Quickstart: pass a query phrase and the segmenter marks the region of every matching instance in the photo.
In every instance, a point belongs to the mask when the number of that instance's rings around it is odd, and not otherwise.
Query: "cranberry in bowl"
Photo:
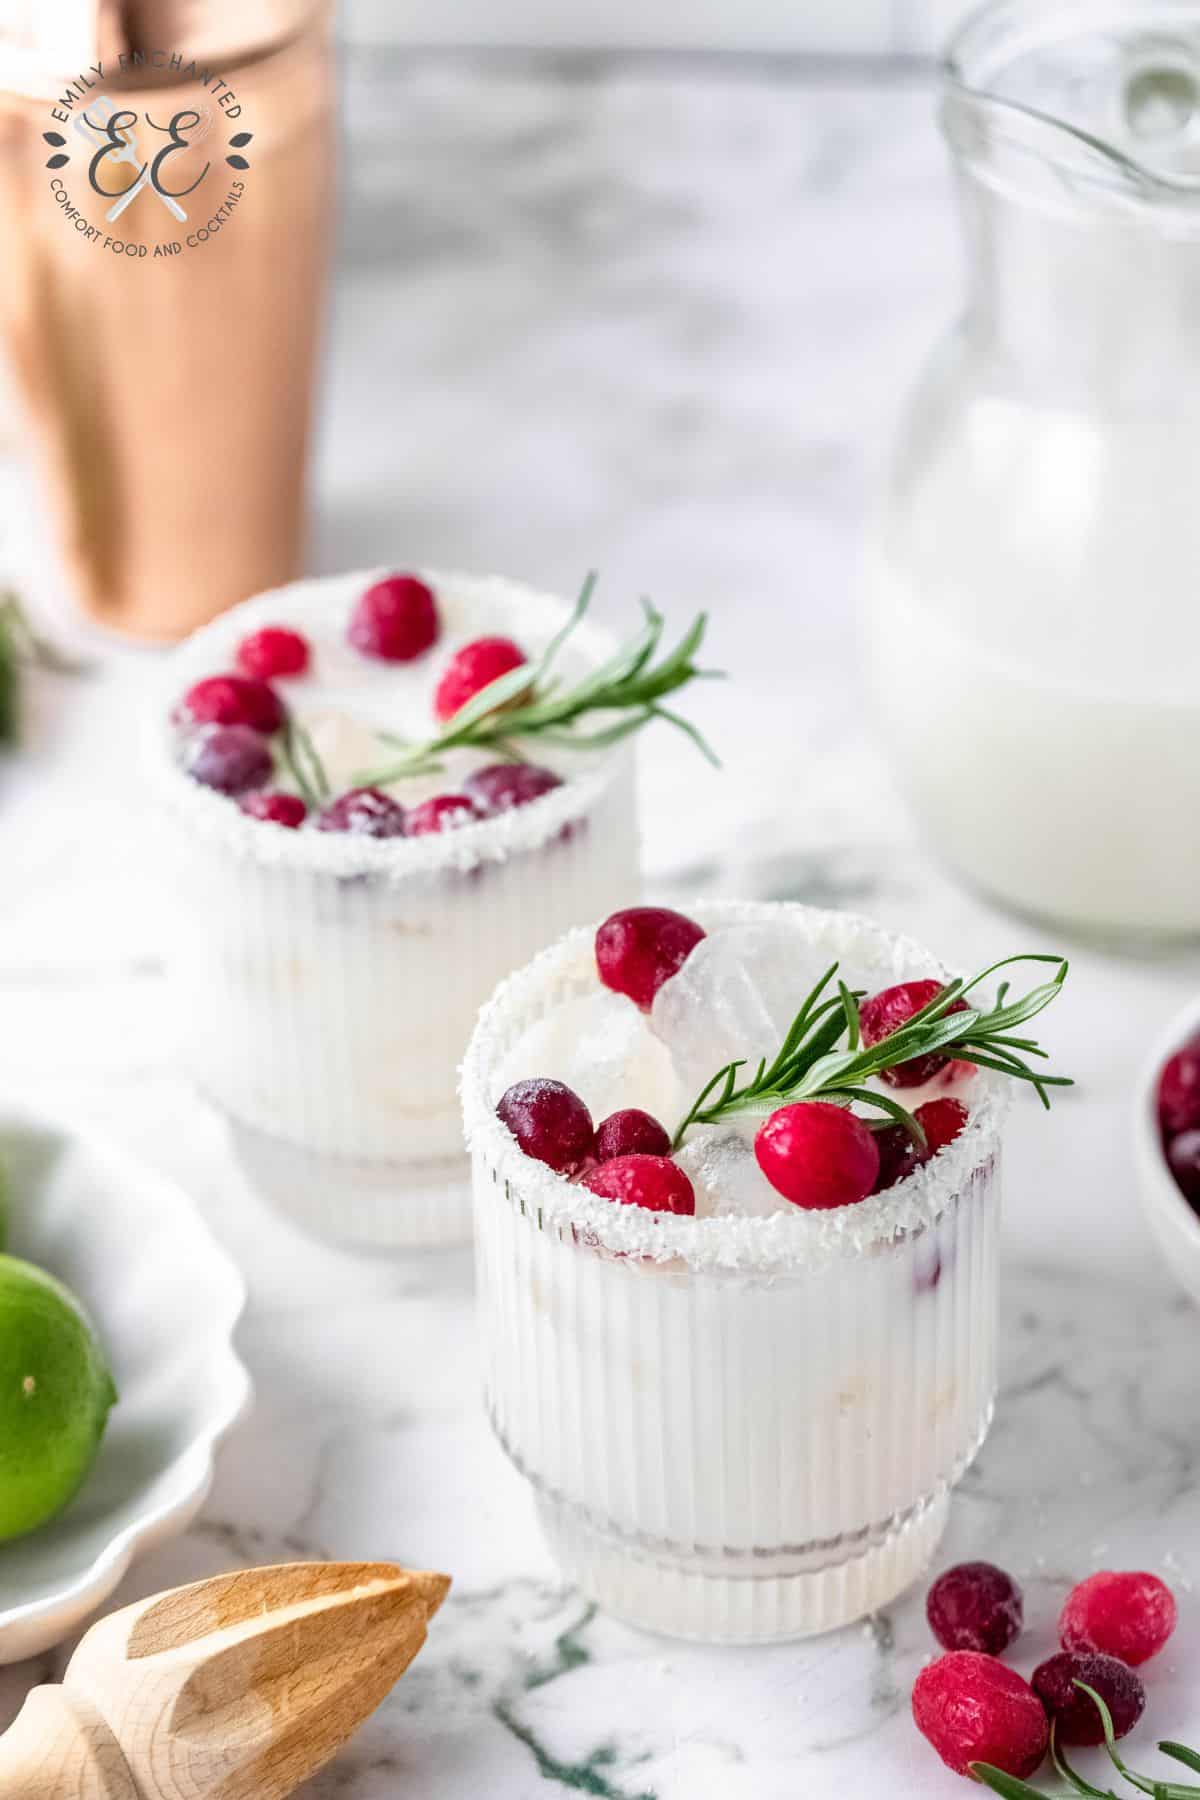
[[[146,842],[167,890],[175,997],[184,1057],[194,1080],[230,1120],[241,1155],[266,1197],[310,1231],[351,1242],[397,1245],[461,1241],[470,1234],[469,1192],[457,1096],[457,1068],[478,1009],[501,977],[553,937],[637,887],[633,740],[582,750],[520,732],[524,714],[498,689],[495,715],[480,696],[494,665],[465,651],[479,639],[511,639],[528,659],[510,687],[533,693],[542,657],[573,617],[566,603],[507,580],[399,569],[298,582],[243,603],[198,632],[171,655],[147,724],[155,822]],[[581,618],[558,649],[555,672],[563,693],[613,656],[616,641]],[[447,719],[434,703],[450,669],[463,709]]]
[[[1180,1012],[1161,1035],[1143,1067],[1136,1091],[1132,1123],[1137,1174],[1144,1216],[1175,1282],[1200,1303],[1200,1001],[1198,997]]]
[[[947,971],[923,948],[858,917],[795,906],[728,902],[688,908],[625,908],[596,927],[572,931],[503,984],[481,1015],[462,1070],[463,1108],[473,1167],[480,1318],[488,1409],[501,1444],[530,1484],[547,1540],[564,1573],[602,1607],[648,1629],[709,1642],[756,1642],[803,1636],[840,1626],[886,1604],[924,1570],[945,1527],[950,1495],[988,1431],[995,1383],[997,1218],[1000,1136],[1010,1082],[992,1069],[940,1066],[902,1098],[875,1076],[910,1053],[933,1053],[957,1031],[916,1009],[891,1050],[854,1043],[846,1009],[902,981],[936,983],[935,1012],[957,996]],[[841,1087],[808,1080],[826,1040],[846,1053]],[[913,1156],[883,1158],[875,1138],[898,1120],[913,1134]],[[986,1002],[970,991],[961,1029],[987,1035]],[[866,1067],[877,1106],[846,1097]]]

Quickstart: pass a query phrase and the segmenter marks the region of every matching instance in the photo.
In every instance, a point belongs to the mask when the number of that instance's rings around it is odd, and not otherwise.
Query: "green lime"
[[[30,1532],[60,1512],[79,1489],[94,1461],[110,1410],[118,1395],[92,1328],[74,1294],[44,1271],[10,1256],[0,1255],[0,1542]]]

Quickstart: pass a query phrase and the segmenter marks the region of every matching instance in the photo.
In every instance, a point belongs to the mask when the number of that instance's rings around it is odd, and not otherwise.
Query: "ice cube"
[[[330,708],[308,714],[302,721],[334,792],[353,786],[360,775],[394,759],[397,753],[382,744],[375,732],[351,715]]]
[[[499,1076],[496,1097],[514,1081],[543,1075],[566,1083],[585,1101],[596,1124],[613,1111],[629,1107],[641,1108],[659,1118],[672,1131],[684,1107],[680,1089],[665,1048],[651,1032],[644,1016],[626,997],[602,990],[558,1003],[548,1016],[530,1028],[505,1059]]]
[[[652,1028],[669,1049],[679,1077],[692,1099],[722,1066],[743,1058],[751,1075],[760,1060],[773,1058],[805,997],[833,958],[814,948],[796,921],[783,919],[734,925],[711,933],[695,947],[676,975],[660,988],[650,1015]]]
[[[788,1203],[773,1189],[759,1169],[752,1147],[753,1132],[762,1121],[742,1116],[734,1129],[732,1124],[693,1128],[676,1156],[677,1163],[688,1174],[696,1191],[696,1217],[748,1216],[764,1218],[787,1208]]]

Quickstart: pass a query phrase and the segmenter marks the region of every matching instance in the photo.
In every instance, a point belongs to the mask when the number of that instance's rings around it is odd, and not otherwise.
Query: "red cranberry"
[[[251,817],[283,826],[290,829],[297,829],[303,822],[308,812],[305,803],[299,796],[280,792],[259,792],[246,795],[239,803],[241,810]]]
[[[926,1602],[926,1617],[935,1638],[944,1649],[973,1651],[994,1656],[1001,1654],[1018,1635],[1023,1623],[1023,1601],[1020,1588],[1007,1573],[986,1561],[960,1563],[944,1572],[930,1587]]]
[[[594,1193],[623,1204],[634,1205],[653,1211],[693,1216],[695,1211],[695,1198],[692,1184],[685,1172],[667,1156],[651,1154],[626,1154],[602,1163],[583,1178],[583,1185]]]
[[[872,1192],[879,1170],[879,1154],[874,1137],[866,1124],[848,1109],[829,1102],[811,1101],[787,1105],[772,1113],[756,1134],[754,1149],[760,1169],[774,1188],[792,1203],[807,1209],[830,1209],[859,1202]]]
[[[285,714],[282,702],[267,682],[240,675],[218,675],[198,681],[188,690],[176,711],[175,718],[182,723],[246,726],[265,735],[271,735],[283,725]]]
[[[1050,1657],[1036,1668],[1030,1680],[1050,1719],[1054,1721],[1058,1742],[1076,1745],[1098,1745],[1106,1740],[1101,1715],[1093,1700],[1073,1684],[1079,1680],[1095,1690],[1105,1702],[1112,1717],[1114,1737],[1123,1738],[1137,1724],[1145,1707],[1145,1691],[1140,1677],[1123,1662],[1111,1656],[1087,1652],[1078,1653],[1062,1651]]]
[[[1181,1132],[1167,1143],[1166,1158],[1175,1181],[1181,1192],[1193,1207],[1200,1209],[1200,1128]]]
[[[1048,1747],[1049,1725],[1040,1700],[1019,1674],[993,1657],[970,1651],[954,1651],[943,1656],[919,1672],[913,1689],[912,1707],[915,1724],[948,1766],[961,1775],[970,1775],[972,1762],[985,1762],[1021,1779],[1029,1777],[1041,1763]]]
[[[525,653],[509,638],[494,636],[477,639],[458,650],[450,660],[437,685],[434,698],[434,713],[439,722],[446,722],[479,692],[501,676],[527,663]]]
[[[246,724],[211,726],[197,733],[185,748],[183,766],[191,777],[202,784],[227,795],[236,795],[261,786],[272,776],[274,766],[270,750],[261,734]]]
[[[601,1163],[625,1156],[636,1154],[664,1157],[669,1155],[672,1146],[669,1134],[657,1119],[641,1109],[631,1108],[613,1113],[597,1127],[593,1149],[594,1158]]]
[[[548,769],[534,765],[498,763],[474,771],[463,783],[464,789],[486,815],[492,816],[526,805],[563,784],[561,778]]]
[[[1158,1653],[1170,1637],[1176,1625],[1176,1604],[1170,1589],[1152,1573],[1102,1571],[1084,1580],[1071,1591],[1059,1619],[1059,1637],[1064,1650],[1093,1651],[1112,1656],[1131,1666],[1140,1665]]]
[[[239,645],[236,656],[237,666],[244,676],[264,680],[299,675],[308,668],[311,648],[303,635],[287,627],[266,626],[248,635]]]
[[[865,1046],[872,1047],[894,1033],[942,992],[944,984],[933,980],[922,980],[900,984],[881,991],[863,1003],[860,1010],[861,1035]],[[899,1088],[915,1087],[924,1084],[945,1067],[948,1058],[940,1054],[929,1054],[913,1058],[892,1068],[881,1071],[880,1078],[884,1083]],[[967,1010],[965,1002],[959,999],[949,1008],[951,1012]]]
[[[317,824],[319,830],[383,839],[406,836],[406,814],[399,804],[377,788],[366,787],[347,791],[326,806],[318,817]]]
[[[348,640],[362,654],[390,662],[408,662],[421,655],[436,642],[440,628],[435,598],[428,586],[413,575],[399,574],[383,578],[364,592],[354,607],[348,628]]]
[[[1158,1093],[1158,1112],[1161,1129],[1165,1137],[1170,1138],[1185,1131],[1200,1128],[1200,1035],[1191,1040],[1169,1058],[1160,1075]]]
[[[534,1078],[517,1082],[508,1088],[497,1105],[497,1115],[512,1133],[523,1153],[561,1173],[574,1172],[590,1151],[593,1133],[591,1116],[584,1102],[566,1084],[547,1078]]]
[[[898,1122],[874,1130],[873,1134],[879,1158],[879,1171],[872,1189],[873,1193],[885,1191],[907,1178],[926,1157],[907,1129]]]
[[[643,1012],[648,1012],[659,989],[673,976],[706,934],[696,922],[671,909],[640,906],[613,913],[596,931],[595,956],[600,981],[607,987],[630,998]]]
[[[926,1151],[920,1160],[927,1161],[956,1139],[966,1125],[969,1115],[966,1107],[956,1099],[946,1097],[929,1101],[916,1108],[914,1116],[923,1129],[926,1139]]]
[[[467,794],[447,794],[431,797],[412,808],[407,812],[406,834],[412,836],[442,833],[475,822],[483,816],[475,802]]]

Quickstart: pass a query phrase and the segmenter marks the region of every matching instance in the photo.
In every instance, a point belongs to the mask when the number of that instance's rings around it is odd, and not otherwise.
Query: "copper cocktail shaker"
[[[43,0],[0,0],[0,204],[4,265],[0,294],[0,341],[22,416],[24,440],[45,494],[55,557],[89,618],[124,634],[175,638],[246,595],[294,576],[301,552],[306,466],[332,204],[334,107],[328,0],[92,0],[91,9],[46,7]]]

